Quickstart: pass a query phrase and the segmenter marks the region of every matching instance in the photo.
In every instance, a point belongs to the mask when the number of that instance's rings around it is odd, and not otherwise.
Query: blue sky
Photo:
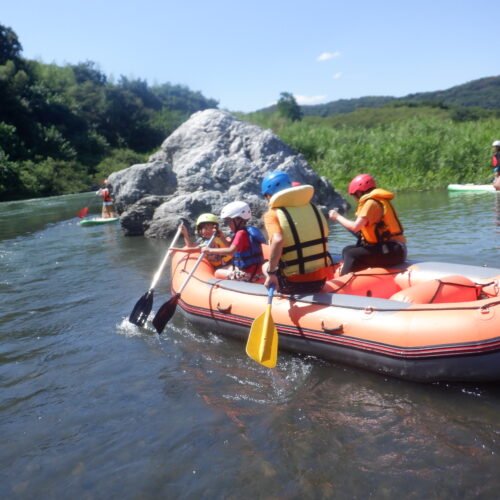
[[[177,0],[120,0],[22,0],[3,2],[0,11],[0,24],[11,27],[17,34],[22,45],[24,57],[61,65],[89,60],[96,62],[103,73],[116,81],[121,75],[146,80],[150,85],[165,83],[182,84],[218,101],[221,109],[247,112],[256,110],[275,102],[283,91],[293,93],[300,104],[313,104],[371,95],[403,96],[411,93],[444,89],[483,77],[500,75],[499,34],[500,3],[496,0],[443,0],[395,1],[319,0],[299,1]]]

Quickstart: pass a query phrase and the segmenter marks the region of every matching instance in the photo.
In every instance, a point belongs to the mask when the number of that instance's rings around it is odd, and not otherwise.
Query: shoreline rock
[[[349,205],[334,189],[327,179],[316,174],[301,154],[297,153],[272,132],[242,121],[223,111],[211,109],[194,114],[165,140],[159,150],[151,156],[146,164],[135,165],[110,175],[109,181],[113,188],[116,209],[120,215],[122,228],[127,236],[143,235],[154,238],[169,238],[183,218],[190,226],[200,213],[209,212],[218,215],[225,204],[237,200],[244,200],[251,206],[253,215],[252,224],[259,225],[262,215],[267,209],[267,203],[260,193],[261,179],[272,170],[285,170],[294,181],[315,186],[314,202],[324,211],[335,206],[347,211]]]

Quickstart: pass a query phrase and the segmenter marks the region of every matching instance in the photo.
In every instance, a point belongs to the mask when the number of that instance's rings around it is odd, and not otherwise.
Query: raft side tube
[[[362,296],[321,292],[316,294],[300,294],[288,295],[275,293],[275,297],[279,297],[293,301],[313,304],[321,306],[330,306],[362,310],[369,309],[397,311],[407,309],[411,304],[393,300]],[[250,295],[267,296],[268,292],[266,288],[263,284],[259,284],[230,280],[226,280],[208,279],[207,283],[213,286],[217,286],[223,289],[243,294]]]
[[[465,277],[474,282],[480,282],[500,275],[500,268],[486,267],[431,261],[409,263],[395,278],[396,283],[403,289],[417,284],[426,281],[443,278],[452,275],[459,275]]]

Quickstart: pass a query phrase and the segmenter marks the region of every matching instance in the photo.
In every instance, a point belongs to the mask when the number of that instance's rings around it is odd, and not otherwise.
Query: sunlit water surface
[[[74,215],[89,202],[89,194],[0,204],[0,420],[2,439],[0,450],[0,498],[58,499],[251,498],[388,498],[498,498],[500,487],[500,385],[413,384],[312,358],[280,353],[277,369],[266,370],[246,357],[242,343],[193,327],[177,314],[160,337],[150,329],[138,329],[126,320],[135,302],[148,288],[168,242],[123,237],[119,225],[81,227]],[[499,267],[500,196],[493,193],[432,193],[401,194],[395,201],[409,241],[410,257]],[[333,226],[331,248],[334,254],[353,239],[341,227]],[[168,298],[168,275],[155,290],[155,307]]]

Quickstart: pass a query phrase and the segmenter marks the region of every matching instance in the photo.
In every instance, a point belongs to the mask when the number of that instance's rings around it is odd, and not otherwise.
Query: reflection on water
[[[242,343],[195,327],[176,314],[160,338],[152,328],[138,328],[125,321],[133,305],[147,289],[168,245],[165,241],[123,237],[118,226],[79,227],[75,215],[88,201],[88,194],[0,204],[0,425],[5,439],[0,450],[1,498],[322,498],[497,498],[500,461],[500,385],[451,384],[420,385],[391,379],[312,358],[280,353],[278,367],[270,371],[248,359]],[[410,257],[498,266],[499,196],[492,193],[436,193],[399,194],[395,203],[408,234]],[[337,225],[332,225],[331,249],[336,253],[353,238]],[[154,310],[169,297],[167,272],[155,291]]]

